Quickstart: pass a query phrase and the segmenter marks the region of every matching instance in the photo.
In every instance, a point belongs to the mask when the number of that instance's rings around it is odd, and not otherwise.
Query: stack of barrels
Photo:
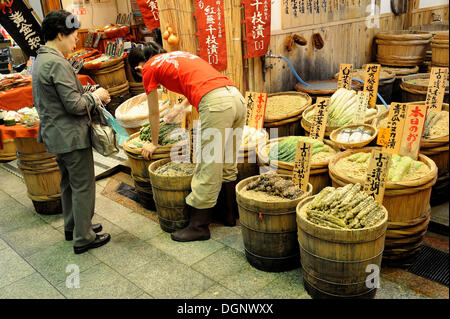
[[[431,42],[432,55],[431,60],[431,66],[438,67],[449,67],[449,31],[441,31],[439,32],[435,32],[433,39]]]
[[[422,162],[429,167],[429,173],[422,177],[411,181],[399,182],[387,182],[383,203],[388,212],[388,218],[385,247],[383,258],[386,263],[397,266],[407,266],[411,264],[417,256],[420,251],[431,215],[430,198],[432,187],[436,182],[438,170],[436,165],[433,160],[424,155],[420,154],[418,160]],[[373,148],[365,148],[357,150],[349,150],[339,154],[330,161],[329,168],[329,173],[334,187],[340,187],[352,183],[361,182],[336,169],[336,163],[341,159],[352,155],[357,152],[371,152]]]

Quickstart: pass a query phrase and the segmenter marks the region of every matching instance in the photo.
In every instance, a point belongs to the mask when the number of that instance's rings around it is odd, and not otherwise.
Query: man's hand
[[[152,143],[145,143],[143,147],[141,155],[147,160],[151,160],[153,153],[156,151],[157,147]]]

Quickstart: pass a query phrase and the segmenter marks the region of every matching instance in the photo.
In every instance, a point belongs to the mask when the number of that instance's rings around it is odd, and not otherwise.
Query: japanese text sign
[[[265,112],[267,101],[267,93],[246,92],[246,102],[247,108],[246,121],[246,125],[258,129],[262,128],[264,123]]]
[[[311,127],[310,137],[318,140],[323,141],[324,136],[327,123],[328,116],[328,112],[329,98],[321,98],[317,98],[317,102],[314,115],[313,120]]]
[[[441,111],[444,98],[445,88],[446,81],[448,77],[448,68],[433,67],[431,73],[426,99],[426,104],[429,111]]]
[[[418,156],[422,136],[427,112],[427,105],[420,105],[408,104],[406,111],[406,117],[400,149],[399,155],[404,156],[408,156],[416,160]]]
[[[383,151],[395,154],[399,154],[400,147],[406,116],[407,104],[397,103],[392,103],[389,109],[387,128],[389,131],[389,139],[387,143],[388,144],[383,147]]]
[[[354,114],[353,123],[356,124],[364,124],[365,122],[366,111],[369,101],[369,92],[359,91],[357,94],[357,98],[358,104],[357,108]]]
[[[310,143],[299,141],[297,145],[296,157],[294,165],[293,176],[293,180],[294,184],[299,186],[301,190],[306,192],[308,187],[310,172],[310,164],[312,153],[313,145]]]
[[[352,83],[353,65],[354,64],[341,64],[340,67],[339,75],[338,80],[338,89],[340,88],[344,88],[348,90],[351,90]]]
[[[7,1],[0,1],[0,23],[7,31],[24,52],[29,56],[37,56],[37,51],[44,40],[41,34],[41,26],[37,19],[35,18],[36,14],[23,0],[11,0]]]
[[[392,154],[388,153],[381,152],[377,150],[372,150],[371,156],[366,174],[364,186],[364,190],[368,195],[373,196],[378,203],[382,204],[384,196],[387,180],[388,172],[391,160]]]
[[[157,0],[136,0],[136,1],[141,12],[146,26],[148,30],[152,30],[157,28],[160,27],[160,20],[158,8]]]
[[[364,84],[364,91],[369,92],[369,108],[375,108],[376,106],[377,95],[378,91],[379,77],[381,66],[382,65],[376,64],[367,64],[366,67],[366,74]]]
[[[245,40],[247,45],[247,54],[246,58],[250,58],[262,56],[266,54],[270,43],[271,25],[271,0],[244,0],[243,2],[245,9],[245,22],[246,36]]]
[[[227,69],[227,55],[224,10],[224,0],[196,0],[195,2],[197,27],[200,47],[200,57],[206,61],[219,71],[223,71]]]

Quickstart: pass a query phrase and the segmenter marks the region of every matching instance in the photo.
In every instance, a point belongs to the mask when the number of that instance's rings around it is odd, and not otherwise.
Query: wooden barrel
[[[28,191],[27,195],[32,201],[37,213],[45,215],[52,215],[62,213],[61,196],[61,192],[60,187],[61,177],[58,165],[55,159],[55,155],[48,153],[44,145],[33,138],[15,138],[14,141],[17,149],[18,165],[21,171]]]
[[[431,42],[432,35],[428,32],[414,31],[406,31],[402,30],[400,31],[394,31],[380,32],[375,36],[377,47],[377,60],[380,64],[390,66],[419,66],[424,60],[427,45]]]
[[[394,73],[395,77],[395,81],[394,81],[392,89],[391,101],[386,103],[396,102],[400,102],[401,100],[401,91],[402,93],[400,86],[402,79],[403,76],[411,75],[413,74],[417,74],[419,71],[419,66],[409,67],[392,67],[382,66],[382,70],[385,70],[389,72]]]
[[[313,298],[373,298],[376,293],[376,285],[372,287],[365,282],[371,283],[369,275],[375,271],[380,271],[387,227],[388,214],[385,208],[385,218],[375,226],[362,229],[350,230],[334,229],[317,225],[307,220],[307,204],[316,196],[312,196],[302,200],[297,206],[297,215],[298,237],[300,249],[302,272],[304,284],[307,291]]]
[[[260,174],[257,159],[257,154],[256,150],[257,146],[256,144],[247,144],[241,146],[239,152],[238,157],[238,161],[237,165],[238,173],[237,182],[252,176],[258,175]],[[269,139],[269,135],[266,131],[266,143]]]
[[[129,86],[130,86],[129,90],[132,97],[135,96],[139,95],[143,93],[145,93],[145,88],[144,90],[143,83],[141,82],[129,82]]]
[[[331,185],[331,181],[329,177],[328,171],[328,167],[329,159],[320,163],[311,164],[309,182],[313,187],[313,194],[317,194],[319,192],[324,188]],[[279,174],[286,175],[293,175],[294,164],[275,160],[269,160],[268,154],[266,152],[261,146],[257,150],[257,156],[258,164],[263,170],[274,171]],[[276,139],[272,139],[268,141],[268,146],[276,142],[281,141],[288,137],[283,137]],[[337,151],[332,144],[327,141],[324,142]]]
[[[153,193],[150,181],[149,170],[149,166],[154,162],[163,159],[169,159],[171,155],[171,149],[173,145],[159,146],[153,154],[151,160],[146,160],[141,156],[142,149],[133,149],[128,146],[128,142],[141,134],[138,132],[131,135],[130,137],[122,146],[128,158],[128,162],[131,169],[131,176],[134,182],[137,194],[140,202],[143,207],[149,210],[156,211],[155,201],[154,203]]]
[[[121,94],[129,90],[129,84],[126,76],[125,67],[125,63],[122,57],[121,59],[117,59],[103,63],[100,68],[90,70],[90,75],[94,81],[102,87],[108,90],[112,96]]]
[[[294,200],[275,202],[266,202],[246,197],[242,194],[243,189],[250,183],[259,178],[259,176],[253,176],[239,182],[236,187],[236,195],[241,225],[246,257],[249,263],[256,268],[264,271],[275,272],[286,271],[300,267],[300,257],[297,237],[296,214],[296,207],[301,198]],[[307,192],[302,197],[308,196],[313,192],[313,187],[309,183]]]
[[[302,105],[296,110],[288,114],[277,116],[269,116],[266,111],[263,128],[271,129],[277,129],[277,133],[279,137],[300,135],[303,133],[300,125],[300,121],[302,117],[302,112],[308,107],[312,104],[312,99],[308,94],[300,92],[283,92],[279,93],[268,94],[268,98],[276,96],[301,96],[306,98],[306,103]]]
[[[402,102],[406,103],[411,102],[418,102],[425,101],[427,93],[428,88],[428,84],[430,76],[430,73],[419,73],[414,75],[404,76],[400,85],[402,92]],[[444,96],[444,102],[449,104],[449,86],[447,80]],[[416,82],[418,83],[411,83]]]
[[[304,117],[317,106],[314,104],[306,109],[302,114],[301,125],[304,129],[305,131],[305,135],[309,135],[309,134],[311,130],[312,123]],[[373,120],[379,116],[387,111],[384,105],[380,105],[376,105],[377,110],[377,114],[367,117],[365,123],[367,124],[371,124]],[[341,127],[335,126],[331,126],[327,125],[325,129],[325,137],[329,137],[332,132]]]
[[[337,90],[338,81],[337,77],[333,79],[314,81],[310,81],[307,83],[311,86],[306,86],[300,82],[295,85],[295,89],[300,92],[306,93],[313,98],[312,104],[316,102],[317,97],[331,97]],[[352,81],[352,90],[359,90],[362,88],[362,84],[357,81]]]
[[[448,31],[446,32],[440,32],[435,34],[431,43],[432,53],[432,66],[441,67],[449,67],[449,35]]]
[[[3,141],[3,149],[0,149],[0,163],[4,163],[12,161],[16,159],[16,147],[13,139],[9,139],[11,140],[7,140]]]
[[[417,242],[416,233],[409,228],[416,226],[425,220],[428,214],[431,190],[437,179],[437,167],[433,160],[419,153],[419,160],[430,168],[430,172],[425,176],[415,180],[402,182],[387,182],[383,203],[389,214],[388,221],[388,231],[386,235],[386,240],[394,241],[398,238],[391,238],[389,230],[404,227],[408,233],[402,241],[403,249],[403,254],[396,254],[394,258],[390,257],[389,261],[393,263],[398,266],[406,266],[411,262],[411,258],[416,257],[417,249],[407,245]],[[349,156],[355,153],[362,152],[370,153],[374,149],[381,149],[371,147],[358,150],[348,150],[335,156],[329,163],[329,172],[333,186],[338,187],[345,186],[346,184],[363,183],[364,181],[346,175],[345,172],[341,172],[336,169],[336,163],[341,159]],[[390,256],[392,246],[387,246],[385,249],[386,256]],[[427,227],[422,223],[422,239]],[[404,243],[409,240],[409,243]]]
[[[189,222],[189,213],[185,201],[186,196],[191,192],[191,182],[193,175],[187,176],[163,176],[155,174],[155,171],[161,166],[172,161],[169,159],[164,159],[152,163],[149,167],[149,174],[153,195],[161,229],[167,232],[171,233],[179,229],[185,228]]]

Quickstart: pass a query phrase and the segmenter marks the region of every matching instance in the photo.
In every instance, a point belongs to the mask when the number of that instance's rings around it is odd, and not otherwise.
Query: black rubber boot
[[[215,217],[214,219],[226,226],[232,227],[236,225],[236,219],[239,218],[237,205],[236,200],[236,191],[235,193],[236,182],[234,181],[232,182],[226,182],[222,183],[222,186],[215,209]]]
[[[205,209],[198,209],[188,206],[190,216],[189,225],[183,229],[175,231],[171,235],[172,240],[181,242],[185,242],[206,240],[210,239],[209,225],[211,221],[213,210],[213,208]]]

